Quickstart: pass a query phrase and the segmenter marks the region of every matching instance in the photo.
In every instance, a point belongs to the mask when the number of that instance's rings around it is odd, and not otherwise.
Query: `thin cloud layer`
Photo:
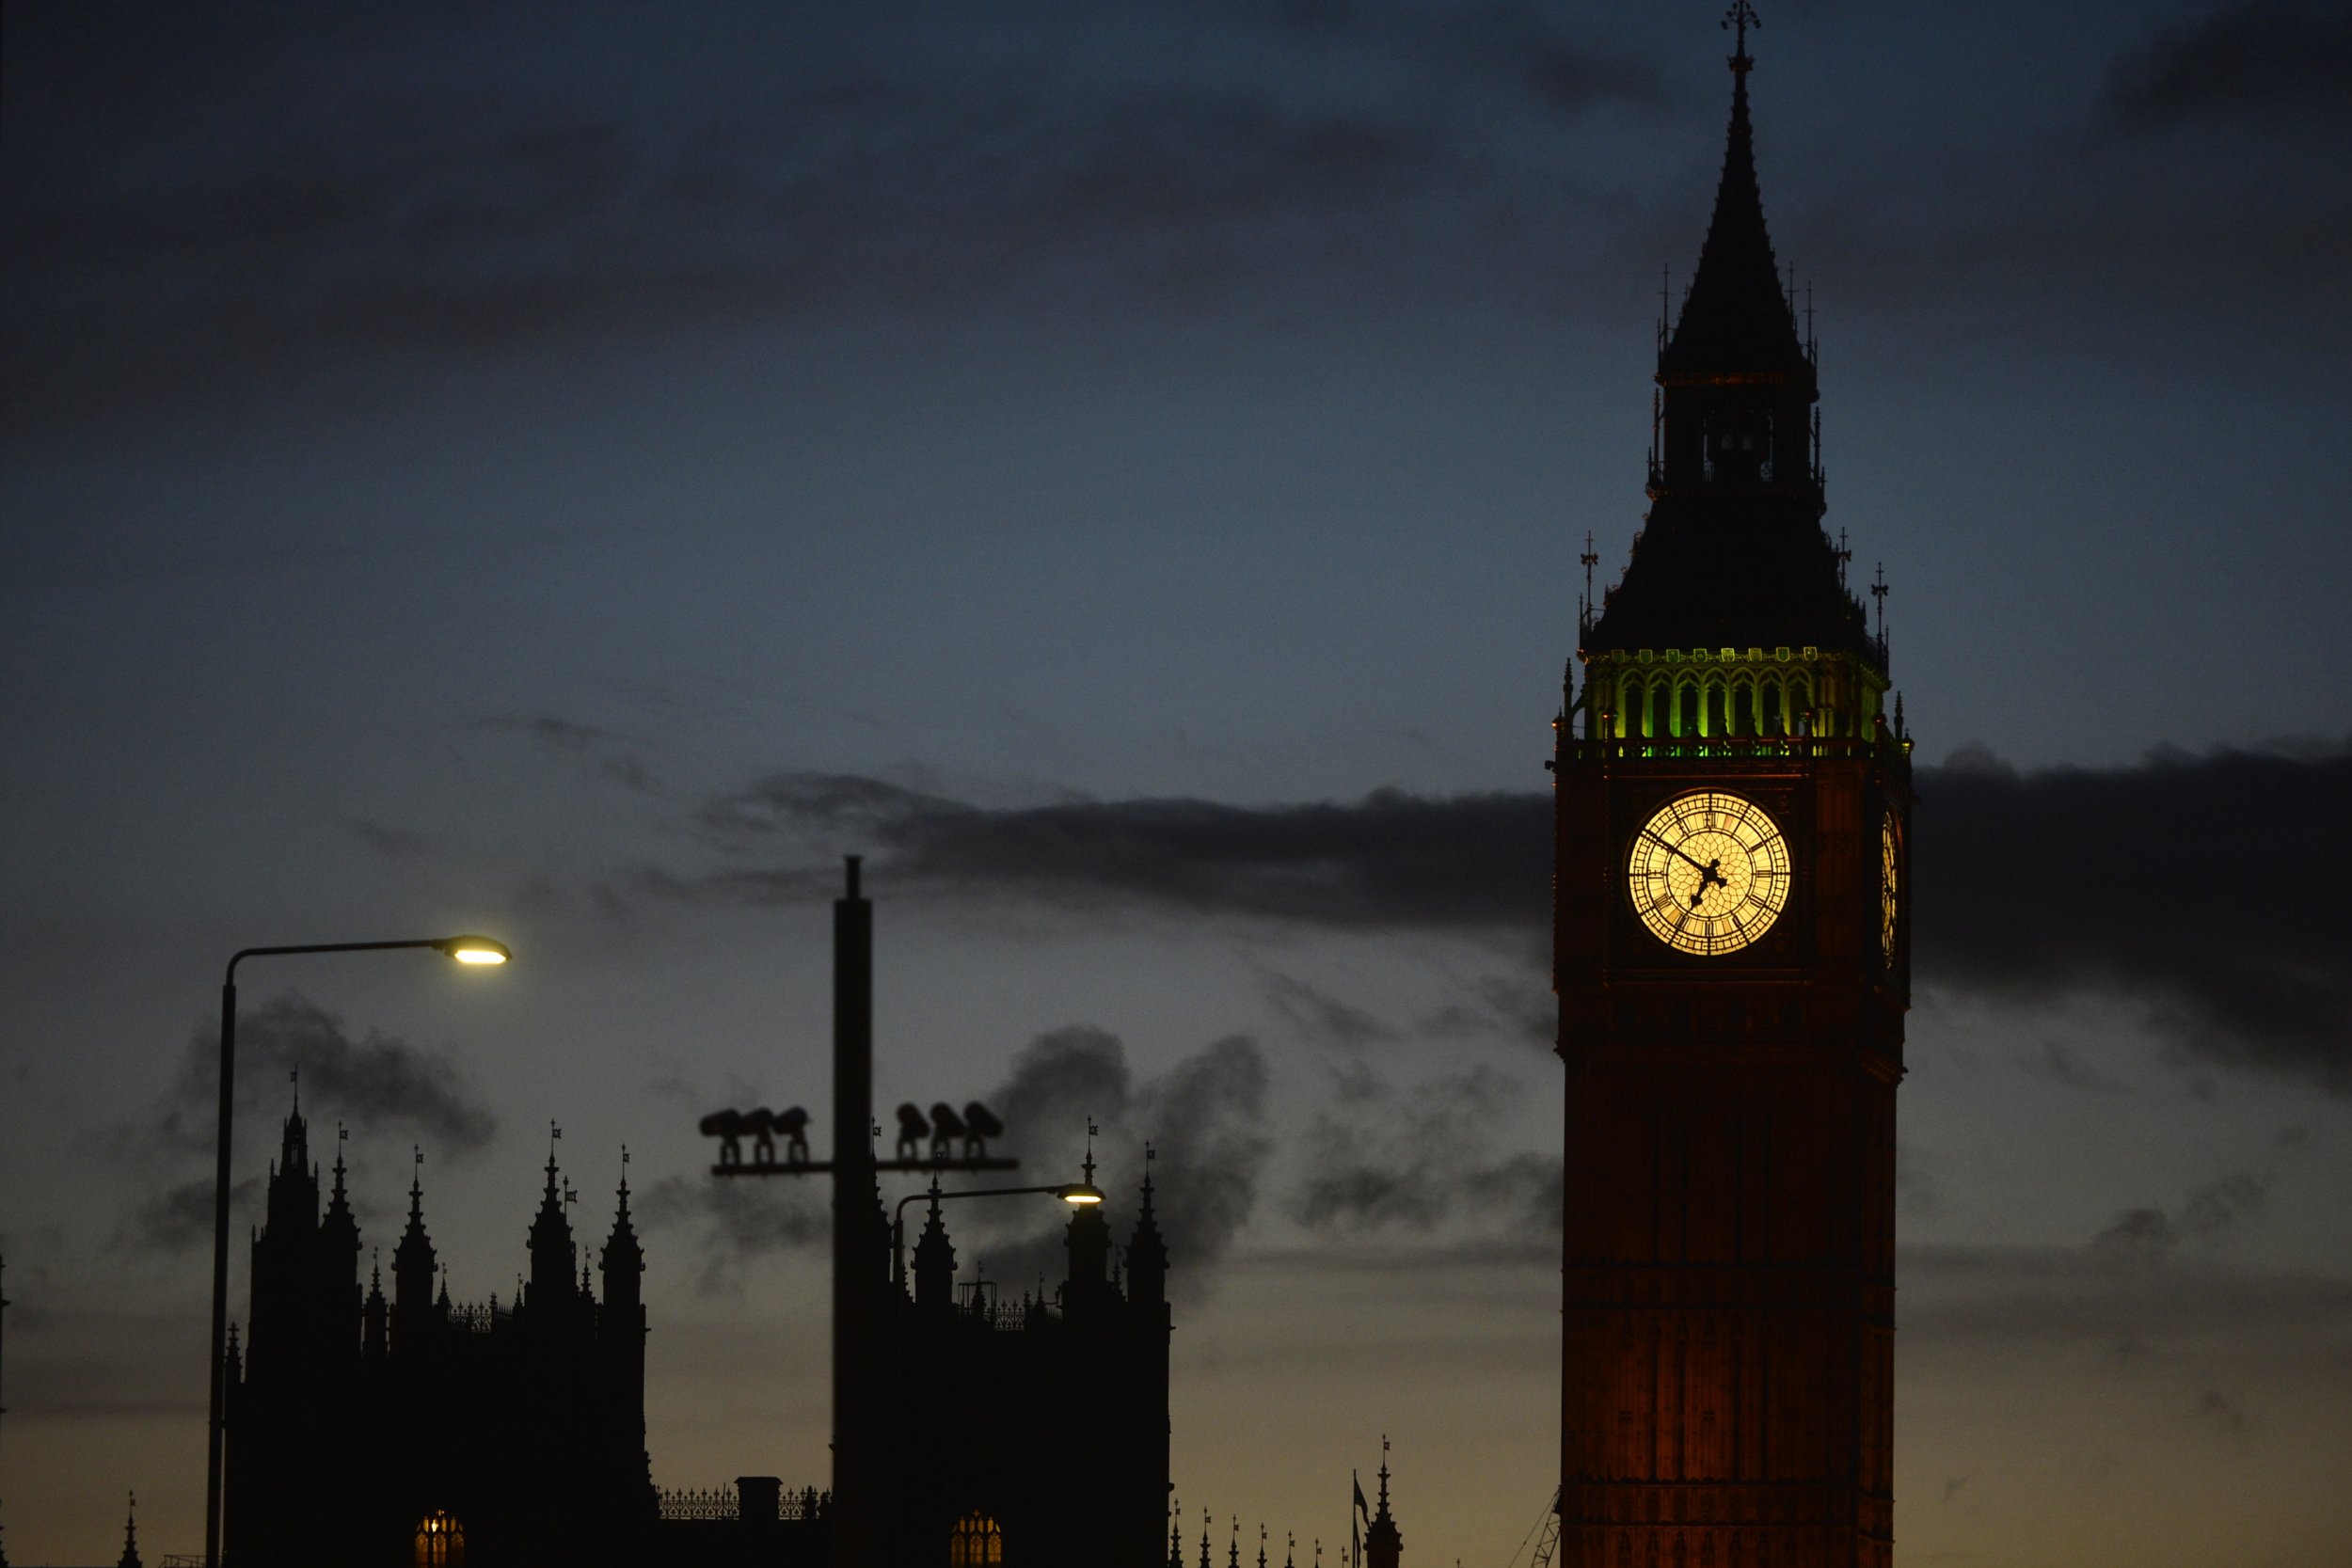
[[[1440,1076],[1401,1092],[1381,1081],[1343,1080],[1340,1109],[1319,1113],[1305,1137],[1306,1172],[1292,1205],[1294,1217],[1311,1229],[1355,1234],[1388,1232],[1486,1235],[1513,1245],[1546,1246],[1557,1240],[1562,1225],[1563,1176],[1561,1157],[1526,1152],[1493,1158],[1489,1130],[1523,1091],[1517,1080],[1484,1065],[1466,1073]]]

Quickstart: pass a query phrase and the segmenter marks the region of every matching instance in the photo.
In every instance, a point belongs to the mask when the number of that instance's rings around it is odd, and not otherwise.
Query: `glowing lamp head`
[[[1087,1207],[1104,1203],[1104,1195],[1098,1188],[1087,1183],[1072,1183],[1054,1188],[1054,1195],[1062,1201],[1074,1207]]]
[[[511,951],[501,942],[476,934],[453,937],[436,944],[437,949],[459,963],[479,966],[495,966],[504,964],[511,960]]]

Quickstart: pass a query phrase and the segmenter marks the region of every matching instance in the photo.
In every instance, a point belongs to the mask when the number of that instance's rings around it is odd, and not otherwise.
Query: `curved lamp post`
[[[461,964],[494,967],[510,961],[511,953],[502,943],[476,934],[442,938],[385,942],[254,947],[236,952],[227,965],[222,992],[212,1321],[205,1562],[208,1568],[218,1568],[221,1531],[229,1232],[233,1072],[236,1008],[235,975],[238,963],[248,958],[411,949],[433,949]]]
[[[892,1230],[894,1284],[903,1289],[905,1281],[903,1229],[904,1209],[913,1202],[927,1200],[940,1201],[1006,1196],[1050,1195],[1076,1209],[1104,1203],[1104,1195],[1089,1182],[1085,1182],[941,1192],[935,1180],[929,1191],[911,1195],[898,1201],[894,1211]]]

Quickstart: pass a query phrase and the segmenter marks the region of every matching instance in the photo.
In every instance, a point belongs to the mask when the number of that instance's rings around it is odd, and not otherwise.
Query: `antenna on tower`
[[[1585,577],[1583,595],[1580,602],[1580,631],[1587,634],[1592,626],[1593,574],[1598,559],[1594,547],[1594,536],[1588,530],[1584,551],[1580,558],[1584,569]]]

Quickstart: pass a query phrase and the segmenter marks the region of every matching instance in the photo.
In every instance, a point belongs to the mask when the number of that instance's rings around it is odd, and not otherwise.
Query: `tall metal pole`
[[[212,1310],[205,1550],[206,1568],[218,1568],[222,1502],[226,1359],[225,1351],[229,1269],[229,1233],[236,1001],[233,974],[236,960],[232,958],[222,990]]]
[[[873,1560],[871,1502],[875,1298],[879,1282],[878,1193],[872,1140],[872,907],[860,892],[860,858],[846,857],[846,894],[834,905],[833,1381],[834,1481],[831,1523],[834,1568],[866,1568]]]

